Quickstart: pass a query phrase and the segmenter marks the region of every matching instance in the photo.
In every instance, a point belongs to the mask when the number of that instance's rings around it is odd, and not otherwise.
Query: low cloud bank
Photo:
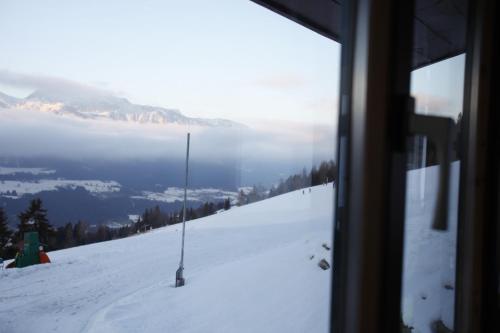
[[[98,158],[106,160],[121,159],[139,159],[162,158],[183,159],[185,154],[186,134],[188,129],[192,134],[191,156],[193,160],[205,162],[223,163],[229,160],[238,161],[242,167],[253,167],[262,163],[291,163],[295,166],[309,166],[316,161],[334,158],[335,136],[336,129],[330,126],[314,125],[274,121],[256,125],[250,128],[189,127],[173,124],[164,125],[154,124],[142,124],[130,122],[107,120],[90,120],[26,110],[0,109],[0,154],[4,156],[22,157],[51,156],[72,159]]]
[[[66,95],[70,96],[75,94],[82,95],[82,94],[96,96],[102,96],[115,95],[111,91],[86,85],[78,82],[57,77],[42,75],[29,74],[16,72],[4,69],[0,69],[0,84],[12,87],[32,90],[57,91],[59,95]]]

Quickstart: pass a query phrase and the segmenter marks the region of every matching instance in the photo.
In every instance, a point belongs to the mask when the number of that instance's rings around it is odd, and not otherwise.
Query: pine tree
[[[246,195],[242,188],[239,192],[238,197],[238,206],[246,205],[248,203],[247,200],[248,200]]]
[[[8,226],[7,220],[8,220],[6,215],[4,209],[0,207],[0,257],[3,257],[7,249],[5,248],[9,241],[12,234],[12,233]]]
[[[56,233],[55,240],[56,238],[55,244],[56,242],[56,249],[59,249],[64,248],[65,234],[65,228],[63,227],[58,227],[56,230],[55,235]]]
[[[104,225],[100,225],[98,228],[96,237],[98,242],[106,241],[111,239],[110,229],[106,226]]]
[[[224,199],[224,210],[229,210],[231,207],[231,203],[229,198],[228,197],[225,201]]]
[[[300,188],[309,187],[311,182],[311,180],[307,172],[306,168],[303,168],[301,176],[301,184]]]
[[[47,218],[47,211],[43,208],[41,199],[37,198],[38,199],[33,199],[30,203],[30,205],[26,211],[19,214],[18,217],[20,222],[18,226],[18,239],[22,239],[25,232],[30,231],[37,231],[39,234],[39,238],[41,243],[52,247],[55,240],[55,232],[53,228],[50,224]]]
[[[311,182],[311,186],[315,186],[320,184],[321,183],[318,170],[317,170],[316,166],[313,166],[310,173]]]
[[[88,224],[85,222],[80,220],[75,224],[73,234],[74,239],[76,243],[76,245],[83,245],[88,243]]]
[[[63,247],[65,248],[69,248],[75,246],[75,242],[72,223],[67,223],[64,228],[64,236]]]
[[[150,225],[151,223],[151,214],[150,210],[146,208],[142,216],[142,220],[140,224],[138,222],[138,227],[139,227],[141,231],[145,231],[144,229],[145,227]]]
[[[207,202],[206,201],[203,205],[202,214],[203,217],[211,215],[211,208],[209,203]]]

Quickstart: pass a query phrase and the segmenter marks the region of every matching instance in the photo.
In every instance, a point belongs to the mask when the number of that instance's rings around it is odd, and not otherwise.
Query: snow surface
[[[453,329],[456,253],[459,171],[460,167],[459,162],[453,162],[451,172],[448,228],[446,232],[434,230],[431,228],[437,196],[438,174],[439,170],[437,166],[407,172],[407,181],[408,187],[406,199],[404,266],[402,299],[403,319],[406,324],[415,328],[413,333],[432,333],[431,326],[432,321],[441,320],[448,328]]]
[[[329,332],[331,270],[323,271],[316,265],[323,256],[332,263],[332,253],[323,248],[322,243],[332,246],[333,186],[313,187],[312,193],[297,191],[193,221],[187,223],[185,268],[186,286],[177,289],[172,287],[179,258],[181,226],[175,225],[125,239],[89,245],[50,253],[53,263],[0,272],[0,332],[266,332]],[[404,322],[414,328],[413,333],[430,333],[432,321],[440,320],[452,329],[454,296],[459,163],[455,162],[452,169],[449,232],[432,231],[431,224],[436,200],[438,168],[434,167],[408,172],[402,304]]]
[[[323,271],[316,265],[322,257],[331,262],[332,253],[321,246],[326,242],[331,248],[333,212],[333,185],[313,187],[312,193],[297,191],[186,223],[185,284],[183,288],[173,288],[175,273],[179,265],[181,225],[170,226],[133,237],[48,253],[53,263],[0,272],[0,331],[12,333],[21,332],[299,332],[329,332],[331,270]]]
[[[129,221],[130,221],[134,223],[137,222],[140,216],[139,214],[130,214],[128,215]]]
[[[121,186],[118,182],[114,181],[86,180],[47,179],[39,179],[41,180],[27,181],[22,181],[4,180],[0,181],[0,195],[17,198],[27,194],[35,194],[44,191],[55,191],[61,188],[74,189],[78,187],[82,187],[87,191],[94,194],[116,192],[120,192]],[[8,193],[13,191],[17,192],[17,196]]]

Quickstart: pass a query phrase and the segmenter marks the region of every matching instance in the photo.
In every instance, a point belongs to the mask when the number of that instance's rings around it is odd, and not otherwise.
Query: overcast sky
[[[43,86],[90,89],[125,97],[132,102],[176,109],[190,117],[227,118],[249,125],[253,132],[195,131],[193,139],[207,159],[234,156],[241,159],[289,161],[298,167],[310,167],[319,160],[334,158],[339,88],[340,45],[268,10],[248,0],[188,1],[160,0],[155,1],[91,0],[64,1],[46,0],[3,0],[0,6],[0,91],[22,98]],[[164,155],[174,149],[182,156],[186,128],[169,129],[108,123],[84,123],[64,120],[48,115],[2,113],[0,117],[1,154],[14,154],[24,149],[29,154],[39,153],[83,154],[110,157]],[[457,117],[462,108],[464,56],[459,56],[413,72],[412,91],[417,97],[417,111]],[[217,146],[217,155],[210,150]],[[33,140],[40,145],[33,147]]]
[[[18,74],[66,79],[111,91],[134,102],[178,109],[189,117],[222,117],[244,122],[279,120],[313,123],[332,124],[336,121],[340,52],[340,45],[306,29],[248,0],[148,1],[94,1],[3,0],[0,6],[0,40],[3,46],[0,55],[0,69]],[[0,82],[0,91],[20,96],[26,95],[33,90],[32,86],[20,87]]]

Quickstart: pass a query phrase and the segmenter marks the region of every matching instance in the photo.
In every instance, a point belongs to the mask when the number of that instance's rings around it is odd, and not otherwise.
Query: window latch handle
[[[452,151],[455,125],[452,118],[418,114],[410,111],[409,122],[409,131],[411,135],[421,135],[426,136],[436,145],[436,155],[439,166],[439,177],[437,201],[432,224],[432,228],[436,230],[447,230],[448,226],[449,199],[450,173],[452,158]]]

